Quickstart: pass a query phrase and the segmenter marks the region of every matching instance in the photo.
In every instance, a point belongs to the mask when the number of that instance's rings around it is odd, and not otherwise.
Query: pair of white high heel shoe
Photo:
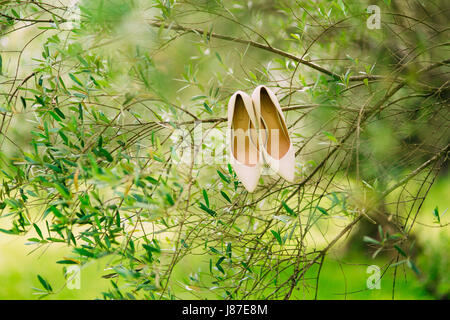
[[[245,188],[251,193],[255,190],[261,174],[263,160],[277,173],[287,181],[293,182],[295,167],[295,153],[288,132],[284,116],[275,94],[265,86],[261,85],[254,90],[251,97],[244,92],[238,91],[233,94],[228,103],[228,119],[230,163]]]

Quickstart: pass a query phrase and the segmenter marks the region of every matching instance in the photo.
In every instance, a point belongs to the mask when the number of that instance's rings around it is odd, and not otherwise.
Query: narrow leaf
[[[279,233],[273,230],[271,230],[271,232],[281,246],[283,244],[282,241],[281,237],[280,237]]]

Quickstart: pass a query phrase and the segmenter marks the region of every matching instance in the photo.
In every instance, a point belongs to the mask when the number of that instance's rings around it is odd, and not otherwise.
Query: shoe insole
[[[265,125],[261,120],[261,127],[259,131],[254,127],[252,123],[250,123],[250,138],[252,143],[256,146],[257,150],[259,150],[259,143],[261,140],[262,144],[266,144],[267,143],[266,138],[267,140],[266,129]],[[258,134],[260,135],[261,139],[262,140],[258,139]]]
[[[235,106],[232,123],[233,147],[233,153],[235,158],[240,162],[248,166],[254,166],[258,161],[259,156],[255,148],[251,144],[249,137],[249,126],[250,118],[243,102],[242,98],[239,94],[236,98]]]
[[[288,152],[290,144],[289,136],[287,134],[287,128],[281,120],[278,111],[266,90],[262,87],[260,94],[261,109],[261,113],[262,119],[265,124],[267,131],[268,136],[266,148],[269,155],[278,160],[280,159]]]

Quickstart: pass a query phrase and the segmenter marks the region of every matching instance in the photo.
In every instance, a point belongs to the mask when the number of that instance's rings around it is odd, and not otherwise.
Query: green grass
[[[373,260],[369,259],[361,259],[360,255],[351,258],[342,263],[336,260],[326,259],[321,271],[319,286],[318,299],[392,299],[392,294],[394,274],[394,268],[389,268],[383,275],[380,280],[380,289],[367,289],[367,280],[373,273],[367,273],[367,266],[374,264],[382,268],[386,261],[382,259]],[[409,269],[403,265],[398,267],[395,288],[395,299],[433,299],[433,297],[424,290],[419,278]],[[312,298],[314,294],[310,293],[307,297]]]
[[[326,258],[322,267],[319,279],[319,287],[317,299],[351,299],[355,300],[376,299],[392,299],[394,272],[394,267],[389,268],[383,273],[388,261],[384,256],[373,259],[364,256],[359,253],[350,253],[345,257],[338,260],[330,257]],[[211,282],[212,278],[208,274],[208,264],[197,259],[187,259],[175,270],[175,296],[184,299],[196,299],[196,295],[203,298],[214,299],[218,297],[218,292],[202,289],[198,291],[186,289],[186,285],[193,287],[185,275],[203,270],[202,274],[203,283],[207,288],[216,286]],[[395,299],[434,299],[434,297],[425,290],[421,278],[405,265],[398,266],[395,287]],[[315,299],[316,276],[319,266],[313,266],[297,284],[291,295],[291,299]],[[277,283],[271,283],[269,287],[265,290],[263,295],[251,295],[246,298],[257,299],[268,296],[280,284],[288,280],[294,268],[290,267],[278,275]],[[367,281],[372,274],[366,272],[369,265],[377,265],[381,270],[380,289],[367,289]],[[273,279],[275,271],[268,274],[265,279]],[[256,275],[259,270],[253,269]],[[284,298],[284,294],[278,297]]]
[[[1,286],[0,295],[0,299],[38,299],[39,297],[33,287],[43,289],[37,278],[38,274],[49,281],[56,294],[47,297],[44,299],[93,299],[101,297],[101,292],[107,290],[109,281],[101,278],[101,275],[107,273],[103,270],[106,260],[94,261],[81,269],[81,285],[80,289],[69,289],[65,287],[65,279],[63,273],[63,266],[55,263],[70,251],[65,246],[57,246],[47,249],[43,248],[31,253],[34,248],[23,244],[24,239],[1,235],[0,238],[0,280]]]
[[[81,290],[70,290],[65,288],[60,291],[65,282],[61,265],[56,264],[68,250],[63,247],[49,249],[43,255],[38,251],[28,255],[30,248],[22,245],[17,241],[12,242],[1,241],[2,260],[0,266],[0,282],[2,286],[0,293],[0,299],[36,299],[40,296],[35,295],[32,287],[41,287],[35,275],[39,274],[49,281],[57,293],[45,299],[92,299],[101,297],[101,292],[107,290],[109,281],[100,277],[107,272],[103,270],[106,262],[105,258],[90,264],[82,269]],[[380,289],[367,289],[366,282],[370,274],[366,273],[367,265],[376,264],[382,268],[387,260],[382,258],[374,260],[364,257],[360,254],[353,254],[339,261],[330,257],[326,259],[321,271],[319,284],[318,299],[392,299],[393,268],[388,270],[381,279]],[[395,299],[431,299],[434,298],[424,290],[419,279],[410,269],[399,266],[397,273]],[[196,271],[200,266],[204,270],[209,269],[205,264],[196,259],[196,261],[184,261],[175,274],[175,279],[179,281],[180,285],[176,285],[176,296],[183,298],[195,298],[190,291],[186,290],[181,284],[188,273]],[[293,294],[293,299],[314,299],[314,292],[315,280],[305,280],[300,282]],[[278,283],[284,282],[292,273],[291,267],[279,276]],[[317,274],[317,267],[313,267],[304,277],[311,278]],[[203,292],[207,298],[215,298],[211,293]]]

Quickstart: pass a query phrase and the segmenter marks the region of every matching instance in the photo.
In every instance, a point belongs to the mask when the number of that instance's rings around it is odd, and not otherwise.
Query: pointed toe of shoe
[[[258,184],[260,175],[261,168],[259,164],[257,164],[254,166],[247,166],[242,164],[237,161],[233,161],[232,166],[237,176],[245,188],[249,192],[253,192],[256,188]]]
[[[258,184],[258,180],[248,181],[241,180],[242,183],[246,190],[251,193],[254,192]]]
[[[278,173],[282,178],[291,183],[295,182],[294,181],[294,177],[295,163],[290,163],[290,162],[283,165],[282,166],[282,167]]]
[[[295,155],[294,150],[291,145],[291,147],[284,157],[280,159],[279,168],[278,174],[284,179],[289,182],[294,182],[295,170]]]
[[[292,145],[291,145],[288,152],[280,159],[276,160],[266,153],[266,159],[272,169],[277,173],[284,179],[289,182],[294,182],[295,174],[295,153]]]

